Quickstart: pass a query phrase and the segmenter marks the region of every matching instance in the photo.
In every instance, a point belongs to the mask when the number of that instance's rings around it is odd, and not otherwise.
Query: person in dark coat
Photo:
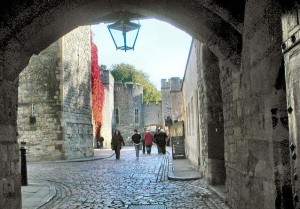
[[[141,137],[142,147],[142,151],[144,155],[145,153],[145,136],[147,129],[148,128],[144,128],[144,133],[143,131],[141,135],[142,139]]]
[[[160,150],[162,154],[166,154],[166,141],[168,136],[163,129],[159,129],[161,130],[155,135],[156,143],[159,148],[159,150]]]
[[[100,148],[100,144],[101,132],[100,134],[101,130],[101,126],[99,125],[96,131],[96,138],[97,148]]]
[[[118,161],[120,158],[120,152],[122,144],[124,147],[125,145],[125,143],[123,138],[119,130],[115,130],[112,137],[112,141],[111,146],[112,144],[112,149],[115,150],[116,158]]]
[[[100,136],[99,141],[100,145],[99,146],[100,149],[104,149],[103,148],[104,137],[102,136]]]
[[[158,154],[162,153],[161,148],[158,143],[159,139],[160,127],[158,127],[156,132],[154,134],[154,140],[152,140],[156,143],[157,147]]]
[[[141,135],[137,133],[139,132],[135,129],[134,132],[134,136],[133,134],[131,138],[135,148],[136,153],[136,157],[138,160],[139,156],[139,148],[141,141]]]

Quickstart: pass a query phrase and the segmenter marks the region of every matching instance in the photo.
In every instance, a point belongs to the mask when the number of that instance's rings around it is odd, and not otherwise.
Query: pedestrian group
[[[166,154],[166,148],[167,140],[168,136],[163,129],[158,128],[156,133],[154,135],[149,129],[145,128],[144,127],[144,131],[140,134],[137,129],[135,129],[131,139],[135,148],[136,159],[139,159],[139,150],[141,149],[143,154],[151,154],[151,150],[153,143],[153,142],[157,144],[158,153],[165,154]],[[114,149],[116,156],[116,160],[120,160],[120,151],[122,147],[122,144],[124,147],[125,143],[124,140],[119,130],[115,130],[112,137],[112,141],[111,146],[113,151]]]

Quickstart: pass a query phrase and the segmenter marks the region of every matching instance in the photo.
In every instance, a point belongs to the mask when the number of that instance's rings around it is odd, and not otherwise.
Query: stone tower
[[[143,109],[142,104],[143,106],[143,88],[140,84],[128,82],[123,83],[121,82],[115,82],[114,89],[114,102],[115,106],[114,115],[113,129],[119,129],[122,135],[125,140],[129,139],[133,134],[133,129],[137,129],[142,132],[143,128],[143,112],[142,114]]]
[[[178,77],[173,77],[167,80],[165,79],[161,79],[161,83],[162,103],[162,118],[163,122],[161,123],[165,124],[165,120],[167,117],[171,117],[173,121],[179,119],[181,115],[182,100],[182,96],[181,89],[182,81],[183,80]]]
[[[108,148],[111,146],[112,128],[112,124],[114,120],[114,79],[112,75],[109,70],[107,70],[105,65],[101,65],[101,74],[102,82],[105,87],[104,92],[104,100],[102,113],[103,117],[102,121],[103,121],[101,129],[101,134],[104,138],[104,148]]]

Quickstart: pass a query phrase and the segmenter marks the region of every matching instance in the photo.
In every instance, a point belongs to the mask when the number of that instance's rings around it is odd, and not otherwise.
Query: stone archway
[[[54,2],[51,4],[46,1],[44,3],[23,5],[5,8],[4,6],[3,16],[8,15],[8,12],[12,13],[6,22],[7,27],[2,27],[3,35],[0,36],[1,56],[5,61],[2,65],[3,67],[3,77],[9,80],[14,80],[20,72],[27,64],[29,59],[32,54],[37,54],[59,38],[79,25],[88,24],[114,18],[114,11],[119,11],[118,1],[96,1],[87,0],[83,1],[73,1],[71,5],[68,1]],[[238,67],[241,49],[241,33],[231,25],[241,28],[241,20],[230,18],[231,14],[226,8],[221,9],[217,4],[210,8],[202,2],[198,2],[190,1],[189,3],[178,1],[171,2],[171,7],[169,1],[136,1],[122,0],[122,10],[136,14],[143,15],[160,19],[174,25],[206,43],[213,52],[224,60],[229,60],[232,65]],[[228,17],[225,21],[218,13]],[[11,6],[14,2],[6,3]]]

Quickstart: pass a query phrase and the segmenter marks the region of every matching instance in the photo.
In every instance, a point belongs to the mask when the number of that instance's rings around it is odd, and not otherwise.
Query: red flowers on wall
[[[98,51],[97,46],[93,43],[92,36],[91,34],[91,75],[92,95],[92,109],[94,122],[96,129],[97,132],[98,130],[99,124],[101,127],[102,119],[102,112],[104,101],[104,85],[102,84],[100,66],[99,68],[98,59]]]

